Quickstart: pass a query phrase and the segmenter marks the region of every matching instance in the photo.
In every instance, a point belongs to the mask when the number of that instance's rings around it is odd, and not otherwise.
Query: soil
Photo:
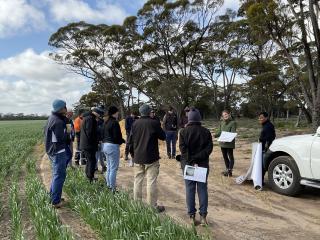
[[[224,169],[224,164],[219,146],[215,146],[212,154],[210,158],[210,172],[208,181],[209,203],[208,215],[209,229],[204,229],[198,226],[197,231],[208,233],[208,230],[212,238],[221,240],[228,239],[251,239],[264,240],[283,239],[320,239],[320,189],[307,188],[297,197],[289,197],[280,195],[273,192],[266,185],[263,191],[258,191],[254,190],[252,183],[248,182],[242,185],[235,184],[235,177],[245,174],[250,164],[251,158],[251,144],[245,141],[239,140],[234,154],[236,159],[233,177],[229,178],[224,177],[220,174]],[[189,220],[186,212],[185,195],[185,188],[179,163],[174,160],[166,158],[165,146],[162,143],[160,149],[161,158],[160,162],[161,166],[158,180],[159,196],[159,203],[166,207],[166,213],[181,223],[188,224]],[[118,185],[132,192],[133,186],[133,168],[128,166],[129,165],[122,159],[117,179]]]

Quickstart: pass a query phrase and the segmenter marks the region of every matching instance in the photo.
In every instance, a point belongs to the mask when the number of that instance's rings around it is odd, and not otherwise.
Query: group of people
[[[157,180],[160,168],[159,140],[166,141],[168,158],[179,160],[183,172],[186,165],[207,168],[207,178],[209,173],[209,157],[213,149],[213,142],[211,132],[201,124],[202,118],[199,110],[193,107],[184,108],[185,115],[181,118],[179,124],[177,115],[171,106],[163,119],[162,126],[153,109],[147,104],[143,104],[139,109],[139,118],[137,113],[132,113],[125,120],[126,141],[124,140],[118,120],[119,110],[114,106],[109,107],[107,111],[99,107],[92,108],[88,113],[80,113],[70,128],[71,116],[67,117],[66,103],[62,100],[55,100],[52,105],[53,109],[45,128],[46,146],[46,151],[52,163],[52,180],[50,192],[52,206],[61,207],[62,201],[61,197],[63,185],[66,177],[66,168],[72,157],[72,143],[75,135],[77,143],[77,150],[75,154],[75,164],[82,160],[86,163],[85,173],[89,181],[93,183],[98,160],[107,162],[107,166],[102,165],[106,170],[105,180],[107,186],[113,193],[117,192],[116,181],[120,158],[120,145],[126,143],[125,154],[125,160],[129,160],[129,153],[133,161],[128,164],[134,167],[134,200],[142,200],[142,189],[144,178],[147,180],[147,201],[156,211],[161,212],[165,211],[165,207],[157,204],[158,197]],[[189,215],[192,223],[196,224],[195,194],[197,190],[199,201],[200,224],[207,225],[208,201],[208,183],[185,180],[186,200]],[[263,112],[259,114],[259,120],[263,127],[260,138],[265,152],[275,138],[274,127],[268,119],[267,113]],[[235,139],[231,142],[219,142],[226,169],[222,174],[231,177],[234,164],[234,158],[233,151],[235,147]],[[219,137],[223,131],[230,132],[236,132],[236,123],[229,111],[225,110],[222,114],[221,122],[217,131],[214,136]],[[181,155],[176,156],[176,142],[179,138],[179,148]]]

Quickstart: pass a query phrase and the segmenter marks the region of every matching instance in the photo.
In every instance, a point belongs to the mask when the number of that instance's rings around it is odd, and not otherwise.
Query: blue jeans
[[[175,131],[166,131],[166,138],[167,150],[167,154],[170,158],[171,157],[176,155],[176,148],[177,132]]]
[[[53,155],[48,155],[50,160],[51,160],[52,166],[52,178],[50,190],[50,195],[52,204],[56,204],[60,203],[61,199],[62,192],[63,186],[64,183],[66,178],[66,174],[67,162],[69,157],[66,151],[61,153]]]
[[[196,206],[195,201],[195,197],[196,191],[197,189],[198,194],[200,209],[199,207],[199,212],[201,216],[205,216],[207,215],[208,203],[208,194],[207,183],[198,182],[187,180],[185,180],[186,194],[186,201],[189,215],[194,215],[197,211],[195,207]]]
[[[104,143],[103,146],[103,151],[106,157],[107,161],[106,181],[108,187],[112,189],[115,189],[116,187],[116,178],[119,165],[120,157],[120,146],[117,144],[108,143]]]

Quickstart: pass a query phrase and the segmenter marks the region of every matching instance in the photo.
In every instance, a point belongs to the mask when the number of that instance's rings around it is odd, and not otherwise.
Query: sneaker
[[[165,211],[165,207],[163,206],[157,205],[155,208],[158,213],[161,213]]]
[[[200,214],[200,225],[203,226],[208,226],[208,222],[206,218],[206,216],[201,216]]]
[[[228,172],[228,177],[232,177],[232,169],[229,169]]]

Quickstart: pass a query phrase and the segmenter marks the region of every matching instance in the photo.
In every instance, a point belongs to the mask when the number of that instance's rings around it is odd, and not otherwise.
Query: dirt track
[[[296,198],[283,196],[277,194],[268,189],[267,185],[262,193],[254,190],[252,184],[239,185],[235,184],[235,177],[245,173],[250,163],[251,153],[251,144],[238,140],[235,155],[236,160],[234,173],[234,177],[230,178],[221,177],[220,173],[224,168],[223,162],[219,147],[215,146],[212,154],[210,160],[211,171],[209,177],[209,212],[208,219],[210,224],[209,228],[212,236],[216,239],[260,239],[315,239],[320,239],[320,191],[317,189],[308,188],[304,190],[300,196]],[[181,171],[177,162],[174,160],[165,159],[165,152],[164,145],[161,145],[161,166],[159,180],[159,202],[166,206],[167,213],[179,221],[187,224],[188,218],[186,214],[185,197],[185,190]],[[118,175],[118,185],[131,191],[133,187],[133,168],[128,167],[126,163],[122,160]]]

